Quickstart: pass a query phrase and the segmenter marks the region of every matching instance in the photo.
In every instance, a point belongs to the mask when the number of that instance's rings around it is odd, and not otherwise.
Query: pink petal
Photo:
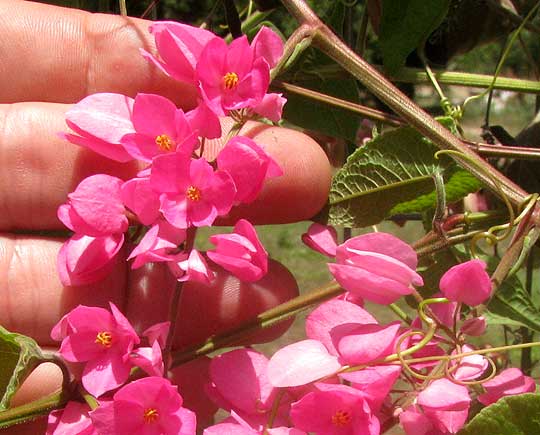
[[[156,340],[151,347],[140,347],[134,350],[130,355],[130,362],[135,366],[139,367],[143,370],[150,376],[163,376],[164,370],[164,365],[161,350],[158,342]]]
[[[169,331],[171,321],[166,321],[164,322],[157,323],[147,328],[144,332],[143,330],[142,336],[146,337],[151,345],[156,341],[162,348],[166,346],[165,345]]]
[[[360,325],[356,327],[351,331],[348,324],[337,326],[331,330],[331,335],[334,343],[344,364],[353,365],[359,365],[374,361],[390,354],[394,351],[393,347],[395,340],[400,328],[400,323],[397,322],[384,326],[373,324]]]
[[[120,355],[112,353],[106,353],[99,359],[89,361],[85,366],[82,376],[82,383],[85,389],[91,394],[97,398],[106,392],[114,389],[123,384],[128,379],[132,365],[123,361],[123,359]]]
[[[304,340],[299,342],[286,346],[275,353],[268,364],[268,377],[271,383],[276,387],[290,387],[304,385],[335,373],[342,367],[336,357],[329,354],[323,344],[315,340]]]
[[[157,219],[159,215],[159,196],[151,187],[149,178],[134,178],[129,180],[122,185],[120,195],[125,206],[135,213],[143,225],[152,225]]]
[[[277,391],[270,383],[267,376],[268,359],[264,355],[249,349],[238,349],[213,358],[210,368],[211,379],[220,394],[231,403],[234,408],[250,414],[269,412]]]
[[[175,116],[177,109],[176,105],[166,98],[159,95],[141,93],[136,96],[133,107],[133,123],[137,132],[138,133],[154,137],[162,134],[166,134],[174,140],[176,136]]]
[[[208,266],[203,256],[197,251],[193,249],[186,260],[178,261],[178,267],[186,273],[183,275],[176,278],[180,281],[194,281],[209,285],[214,278],[215,274]]]
[[[197,107],[186,114],[186,117],[192,129],[197,132],[199,136],[210,139],[220,138],[222,134],[220,121],[218,117],[208,106],[205,102],[200,101]]]
[[[457,302],[462,302],[468,305],[473,306],[479,305],[485,301],[490,297],[492,289],[491,279],[485,270],[486,266],[485,262],[476,259],[465,262],[452,267],[441,278],[439,286],[442,292],[449,300]]]
[[[406,243],[391,234],[376,232],[354,237],[348,240],[339,247],[338,252],[338,262],[341,262],[341,255],[347,256],[347,249],[353,249],[359,251],[363,251],[374,252],[386,255],[395,259],[407,265],[410,269],[415,270],[418,262],[416,252]]]
[[[253,40],[251,44],[253,48],[256,58],[263,57],[272,69],[278,62],[283,54],[283,41],[275,32],[268,27],[264,26],[263,25]]]
[[[530,392],[534,392],[536,389],[536,385],[534,379],[524,375],[520,369],[516,368],[509,368],[504,370],[492,379],[482,384],[483,387],[486,391],[486,393],[478,396],[478,400],[483,404],[487,406],[495,402],[502,397]]]
[[[302,240],[308,247],[329,257],[335,257],[337,246],[337,233],[334,227],[319,224],[317,223],[312,223],[308,229],[307,233],[302,234]]]
[[[331,337],[330,332],[335,326],[342,324],[360,324],[377,323],[376,319],[364,309],[355,304],[345,301],[335,299],[323,303],[308,315],[305,325],[307,337],[322,342],[331,354],[336,355],[338,354]]]
[[[283,108],[287,100],[287,99],[283,97],[281,93],[269,93],[264,95],[264,96],[260,102],[252,108],[255,113],[274,122],[280,121],[282,117]]]
[[[424,411],[425,414],[437,428],[444,434],[446,433],[455,434],[463,427],[468,417],[468,406],[466,409],[455,411],[440,411],[427,408]]]
[[[399,419],[400,423],[404,430],[407,435],[430,435],[433,429],[433,425],[430,419],[426,416],[420,412],[413,406],[411,406],[401,413],[399,415]]]
[[[461,411],[468,408],[471,400],[467,388],[463,386],[454,383],[445,378],[442,378],[434,381],[418,395],[417,401],[419,405],[432,410],[445,411]]]
[[[103,236],[116,233],[122,233],[126,231],[128,227],[128,222],[120,195],[120,188],[124,181],[118,178],[103,174],[96,174],[85,179],[77,186],[76,190],[68,195],[70,203],[77,214],[82,220],[94,229],[93,233],[87,235],[96,236]]]
[[[462,325],[460,329],[462,333],[472,336],[482,336],[485,332],[487,327],[487,323],[485,317],[481,316],[479,317],[471,318],[466,320]]]

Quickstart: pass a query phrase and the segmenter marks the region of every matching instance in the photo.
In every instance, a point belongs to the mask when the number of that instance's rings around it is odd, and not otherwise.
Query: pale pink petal
[[[254,106],[252,110],[257,114],[274,122],[278,122],[282,117],[283,108],[287,100],[279,93],[269,93],[264,95],[264,96],[260,102]]]
[[[441,411],[430,409],[424,409],[425,415],[429,418],[436,428],[444,434],[448,433],[455,434],[463,427],[468,417],[468,406],[466,409],[455,411]]]
[[[417,401],[424,409],[428,408],[432,410],[443,411],[461,411],[468,408],[471,400],[467,388],[461,385],[456,384],[445,378],[441,378],[434,381],[418,395]]]
[[[318,223],[312,223],[308,229],[307,233],[301,234],[302,241],[310,248],[320,253],[329,257],[335,257],[337,246],[337,233],[334,227],[320,224]]]
[[[190,253],[187,259],[178,262],[178,267],[186,273],[176,278],[180,281],[194,281],[209,285],[214,278],[215,274],[209,267],[205,259],[197,250],[193,249]]]
[[[345,301],[335,299],[323,303],[308,315],[305,325],[307,338],[317,340],[324,344],[330,353],[334,355],[338,354],[331,337],[330,332],[335,326],[342,324],[362,324],[377,323],[376,319],[364,309],[355,304]]]
[[[129,357],[131,364],[140,368],[150,376],[163,376],[164,370],[164,365],[162,357],[161,349],[158,342],[156,340],[151,347],[139,347],[132,352]]]
[[[381,358],[394,352],[393,346],[400,327],[400,322],[395,322],[385,326],[370,324],[356,326],[351,332],[349,325],[335,326],[330,333],[332,338],[341,358],[340,359],[344,364],[353,365],[364,364]]]
[[[534,379],[524,375],[520,369],[516,368],[509,368],[504,370],[492,379],[482,384],[483,389],[487,392],[477,397],[479,401],[486,406],[494,403],[502,397],[530,392],[534,392],[536,389],[536,385]]]
[[[404,411],[399,414],[399,420],[402,427],[407,435],[431,435],[433,429],[433,425],[430,419],[422,413],[417,410],[415,406],[411,406]]]
[[[322,343],[315,340],[304,340],[299,342],[286,346],[275,353],[268,364],[268,377],[271,383],[276,387],[290,387],[304,385],[335,373],[341,368],[341,364],[338,362],[337,357],[330,355]]]

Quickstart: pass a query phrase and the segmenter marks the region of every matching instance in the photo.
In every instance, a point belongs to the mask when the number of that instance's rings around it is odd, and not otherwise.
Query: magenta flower
[[[197,64],[196,72],[200,82],[201,94],[215,113],[221,116],[227,115],[229,111],[243,108],[254,107],[261,102],[268,88],[270,81],[270,68],[268,62],[262,57],[256,57],[253,49],[249,44],[246,35],[234,40],[228,47],[224,40],[220,38],[213,39],[206,45]]]
[[[234,136],[221,151],[217,157],[218,168],[227,172],[233,179],[236,189],[235,204],[244,203],[250,203],[254,201],[262,189],[266,179],[282,176],[283,172],[276,162],[258,145],[252,139],[242,136]]]
[[[209,42],[218,37],[211,32],[197,27],[175,22],[165,22],[155,22],[149,27],[150,32],[154,35],[157,49],[161,59],[158,59],[149,53],[143,50],[143,56],[153,63],[166,74],[181,82],[186,82],[197,86],[197,79],[195,73],[196,65],[204,48]]]
[[[179,153],[158,156],[154,160],[150,177],[151,186],[156,192],[160,192],[160,210],[167,221],[177,228],[186,228],[193,225],[198,227],[211,225],[217,217],[227,214],[231,209],[236,191],[231,177],[224,171],[214,171],[208,162],[203,159],[192,159]]]
[[[255,229],[247,220],[241,219],[236,224],[232,234],[220,234],[211,236],[209,240],[216,246],[216,250],[211,250],[207,252],[208,257],[213,261],[236,276],[242,281],[251,282],[260,280],[267,273],[268,265],[268,254],[259,240]]]
[[[132,211],[143,225],[153,225],[160,215],[159,208],[160,207],[159,194],[152,189],[150,182],[150,178],[146,177],[136,177],[127,181],[122,185],[120,194],[124,205]]]
[[[129,383],[114,394],[112,401],[102,402],[98,408],[89,414],[97,430],[100,435],[196,435],[196,415],[191,411],[182,407],[183,401],[175,386],[171,385],[169,380],[159,377],[147,377]]]
[[[536,391],[536,385],[534,379],[523,374],[519,368],[509,368],[504,370],[492,379],[482,384],[482,386],[486,392],[478,396],[479,401],[486,406],[496,402],[501,398],[506,396],[532,392]]]
[[[178,151],[190,155],[198,145],[198,139],[183,111],[177,108],[175,104],[166,98],[158,95],[148,94],[138,94],[134,100],[132,120],[135,132],[123,136],[121,142],[129,153],[135,158],[142,161],[149,162],[157,155]]]
[[[76,134],[68,133],[60,135],[72,143],[84,147],[113,160],[121,162],[126,162],[134,159],[121,144],[121,140],[124,135],[135,132],[131,119],[133,107],[133,99],[120,94],[108,93],[98,93],[86,97],[71,108],[66,114],[66,123]]]
[[[209,285],[214,278],[215,274],[209,267],[203,256],[196,250],[192,249],[189,254],[180,253],[172,257],[168,263],[169,268],[178,281],[182,282],[187,281],[194,281]]]
[[[307,394],[300,400],[292,404],[290,416],[296,428],[309,432],[327,435],[379,435],[380,425],[377,417],[373,414],[361,392],[353,388],[343,385],[322,384],[318,383],[316,391]]]
[[[328,265],[331,273],[345,289],[375,303],[384,304],[392,303],[402,296],[413,292],[411,285],[423,286],[422,277],[416,273],[417,259],[415,251],[407,244],[392,235],[384,233],[372,233],[351,238],[338,247],[336,257],[337,263]]]
[[[492,284],[489,276],[485,270],[486,266],[485,262],[476,259],[465,262],[452,267],[442,276],[439,285],[441,291],[449,300],[457,302],[462,302],[473,307],[486,301],[490,296],[492,291]]]
[[[164,364],[161,349],[159,344],[156,340],[151,347],[140,347],[134,350],[129,356],[131,364],[140,368],[150,376],[163,376],[164,370]]]
[[[83,435],[98,435],[89,416],[90,409],[88,405],[79,402],[69,401],[64,409],[52,411],[48,417],[48,423],[45,435],[68,435],[72,434]]]
[[[125,209],[119,192],[124,180],[104,174],[97,174],[82,180],[74,191],[68,195],[68,203],[61,205],[58,209],[58,218],[70,229],[76,233],[97,237],[111,235],[117,233],[124,233],[128,227],[128,220],[125,214]]]
[[[86,363],[82,375],[82,383],[86,390],[96,397],[119,386],[128,379],[131,367],[129,357],[134,345],[139,343],[139,338],[128,321],[112,302],[110,303],[111,313],[103,308],[84,306],[80,305],[64,316],[54,327],[51,333],[53,340],[63,340],[59,352],[68,362]]]
[[[116,257],[122,246],[124,241],[124,234],[114,234],[109,236],[97,237],[92,237],[79,234],[76,234],[63,244],[59,252],[57,262],[57,267],[60,279],[63,285],[70,286],[78,286],[88,284],[99,281],[109,275],[113,268],[116,262]]]
[[[320,253],[329,257],[335,257],[337,248],[337,233],[334,227],[324,225],[317,223],[312,223],[308,229],[308,231],[301,236],[303,242],[310,248]]]

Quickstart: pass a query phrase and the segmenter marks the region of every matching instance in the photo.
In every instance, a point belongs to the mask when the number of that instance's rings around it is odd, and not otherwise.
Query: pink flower
[[[335,257],[337,248],[337,233],[335,229],[336,228],[316,223],[311,224],[306,233],[302,234],[302,241],[310,248],[320,253],[329,257]]]
[[[222,116],[227,115],[229,111],[256,106],[261,102],[268,88],[270,81],[270,68],[268,62],[262,57],[256,57],[253,48],[249,45],[246,35],[234,40],[228,47],[224,40],[220,38],[213,39],[206,45],[197,64],[197,76],[200,82],[201,93],[204,99],[216,114]]]
[[[378,435],[380,428],[379,421],[372,413],[362,393],[356,389],[343,385],[316,384],[317,390],[307,394],[300,400],[292,404],[290,415],[295,427],[303,431],[327,435],[355,435],[359,434],[372,435]]]
[[[69,200],[67,204],[61,205],[58,210],[58,217],[68,228],[77,233],[95,237],[106,236],[118,233],[124,233],[128,227],[128,220],[125,214],[125,209],[119,192],[124,180],[104,174],[98,174],[88,177],[80,182],[75,191],[68,195]]]
[[[127,134],[122,137],[121,141],[127,151],[135,158],[142,161],[149,162],[157,155],[178,151],[190,155],[198,145],[198,140],[183,111],[177,108],[175,104],[166,98],[158,95],[148,94],[138,94],[135,99],[133,107],[132,121],[136,132]]]
[[[478,396],[478,400],[483,404],[487,406],[497,401],[501,398],[506,396],[532,392],[536,391],[536,385],[534,379],[523,374],[519,368],[509,368],[504,370],[492,379],[482,384],[482,386],[486,392]]]
[[[47,427],[45,435],[98,435],[89,416],[90,409],[88,405],[78,402],[70,401],[63,410],[57,410],[53,411],[49,414]]]
[[[150,178],[146,177],[136,177],[127,181],[122,185],[120,194],[124,205],[132,211],[143,225],[153,225],[160,215],[159,208],[160,207],[159,194],[152,189],[150,182]]]
[[[255,229],[247,220],[241,219],[236,224],[232,234],[220,234],[211,236],[210,240],[217,248],[207,252],[208,257],[213,261],[236,276],[243,281],[252,282],[260,280],[267,273],[268,265],[268,255],[258,238]]]
[[[154,36],[158,52],[160,56],[161,61],[149,53],[143,50],[143,55],[166,74],[182,82],[186,82],[194,85],[198,84],[195,72],[196,65],[204,48],[209,42],[218,37],[211,32],[197,27],[175,22],[164,22],[153,23],[149,29]]]
[[[214,171],[208,162],[203,159],[192,159],[179,153],[158,156],[154,160],[150,177],[151,186],[156,192],[160,192],[160,210],[167,221],[177,228],[186,228],[192,225],[197,227],[211,225],[217,217],[227,214],[231,209],[236,191],[231,177],[224,171]]]
[[[63,285],[70,286],[78,286],[88,284],[99,281],[109,275],[115,265],[116,257],[122,246],[124,241],[124,234],[114,234],[109,236],[97,237],[92,237],[79,234],[76,234],[66,241],[62,246],[59,252],[57,262],[57,267],[60,279]]]
[[[196,435],[196,415],[191,411],[182,407],[183,400],[176,388],[166,379],[159,377],[147,377],[129,383],[114,394],[112,401],[104,402],[95,410],[91,412],[90,416],[97,430],[100,435]]]
[[[190,251],[189,255],[182,253],[176,255],[171,258],[168,264],[169,268],[178,281],[182,282],[187,281],[194,281],[209,285],[214,278],[215,274],[209,267],[205,259],[197,250],[194,249]]]
[[[253,112],[257,114],[274,122],[278,122],[282,118],[282,114],[283,108],[287,100],[281,94],[275,93],[267,93],[258,104],[255,105],[252,109]]]
[[[139,343],[139,339],[129,322],[122,314],[113,303],[109,303],[112,313],[102,308],[95,307],[79,306],[64,316],[54,327],[50,336],[55,340],[63,340],[59,352],[66,361],[73,362],[81,362],[85,364],[82,376],[82,383],[86,390],[96,397],[119,386],[128,379],[131,367],[129,357],[134,345]]]
[[[484,316],[479,316],[481,317],[476,317],[465,320],[460,328],[461,332],[467,335],[474,336],[480,336],[484,334],[488,325]]]
[[[66,114],[66,123],[76,134],[68,133],[60,135],[73,143],[87,148],[110,159],[122,162],[126,162],[134,159],[121,144],[121,140],[124,135],[135,132],[131,120],[134,100],[124,95],[111,93],[98,93],[86,97],[71,108]]]
[[[166,321],[164,322],[157,323],[147,328],[144,332],[143,330],[142,336],[146,338],[150,344],[152,344],[157,341],[161,348],[165,347],[166,342],[170,327],[171,321]]]
[[[141,267],[148,262],[158,262],[171,261],[175,253],[176,255],[180,245],[184,242],[186,235],[186,230],[175,228],[166,221],[162,219],[152,226],[129,255],[128,259],[136,258],[132,265],[132,269],[136,269]]]
[[[283,172],[276,162],[258,145],[252,139],[242,136],[234,136],[221,151],[217,158],[218,168],[227,172],[232,178],[235,184],[236,189],[235,204],[242,203],[250,203],[254,201],[262,189],[266,179],[282,176]]]
[[[462,302],[468,305],[473,306],[479,305],[490,297],[492,290],[492,284],[489,276],[485,270],[486,264],[481,260],[470,260],[452,267],[442,276],[439,285],[441,291],[449,300],[457,302]]]
[[[161,349],[159,344],[156,340],[151,347],[140,347],[134,350],[129,356],[131,364],[140,368],[150,376],[163,376],[164,370],[164,364]]]
[[[375,303],[390,304],[402,296],[413,292],[411,285],[423,286],[422,277],[416,273],[417,257],[413,249],[408,245],[392,235],[384,233],[373,233],[351,238],[338,247],[336,257],[337,263],[328,265],[331,273],[345,289]]]

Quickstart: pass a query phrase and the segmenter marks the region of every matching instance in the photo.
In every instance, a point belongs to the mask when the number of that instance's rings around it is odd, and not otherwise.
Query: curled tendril
[[[446,115],[452,117],[454,120],[458,121],[462,118],[463,114],[463,110],[462,110],[461,106],[457,105],[458,106],[454,106],[447,97],[445,97],[441,99],[440,104],[443,110]]]
[[[421,342],[425,341],[426,337],[429,337],[428,343],[432,339],[432,334],[430,336],[430,332],[418,331],[410,331],[399,338],[396,345],[396,355],[403,369],[410,375],[415,378],[423,380],[430,380],[428,381],[439,379],[445,377],[445,373],[424,375],[412,369],[409,365],[407,361],[404,357],[406,352],[410,353],[409,351],[419,345],[416,345],[404,351],[401,350],[402,343],[408,338],[415,335],[422,335],[424,336]],[[448,364],[448,361],[445,361],[445,364]],[[445,358],[441,358],[442,361]],[[415,349],[416,351],[420,349]]]
[[[497,192],[508,210],[509,218],[509,223],[492,227],[488,231],[480,233],[474,236],[471,241],[471,253],[474,258],[478,258],[477,247],[479,240],[484,239],[493,246],[510,236],[512,230],[516,223],[515,218],[515,213],[511,203],[501,186],[498,180],[490,173],[486,171],[468,156],[461,152],[453,150],[441,150],[435,153],[435,158],[439,158],[440,155],[445,154],[457,156],[465,160],[492,180]],[[503,234],[497,236],[494,233],[501,230],[506,230]]]
[[[443,303],[447,303],[450,301],[446,298],[443,297],[439,298],[434,298],[426,299],[420,302],[418,308],[418,313],[421,319],[426,323],[431,325],[432,324],[436,323],[435,319],[431,318],[430,316],[426,314],[425,310],[427,306],[431,304]]]
[[[484,355],[484,358],[487,360],[491,367],[491,371],[489,375],[485,378],[478,380],[468,381],[464,381],[456,379],[453,375],[453,371],[457,370],[457,369],[461,360],[460,358],[457,363],[451,367],[450,366],[451,359],[448,359],[445,365],[445,377],[452,382],[459,385],[468,386],[475,385],[479,385],[490,380],[495,376],[497,372],[497,368],[495,363],[491,357]]]

